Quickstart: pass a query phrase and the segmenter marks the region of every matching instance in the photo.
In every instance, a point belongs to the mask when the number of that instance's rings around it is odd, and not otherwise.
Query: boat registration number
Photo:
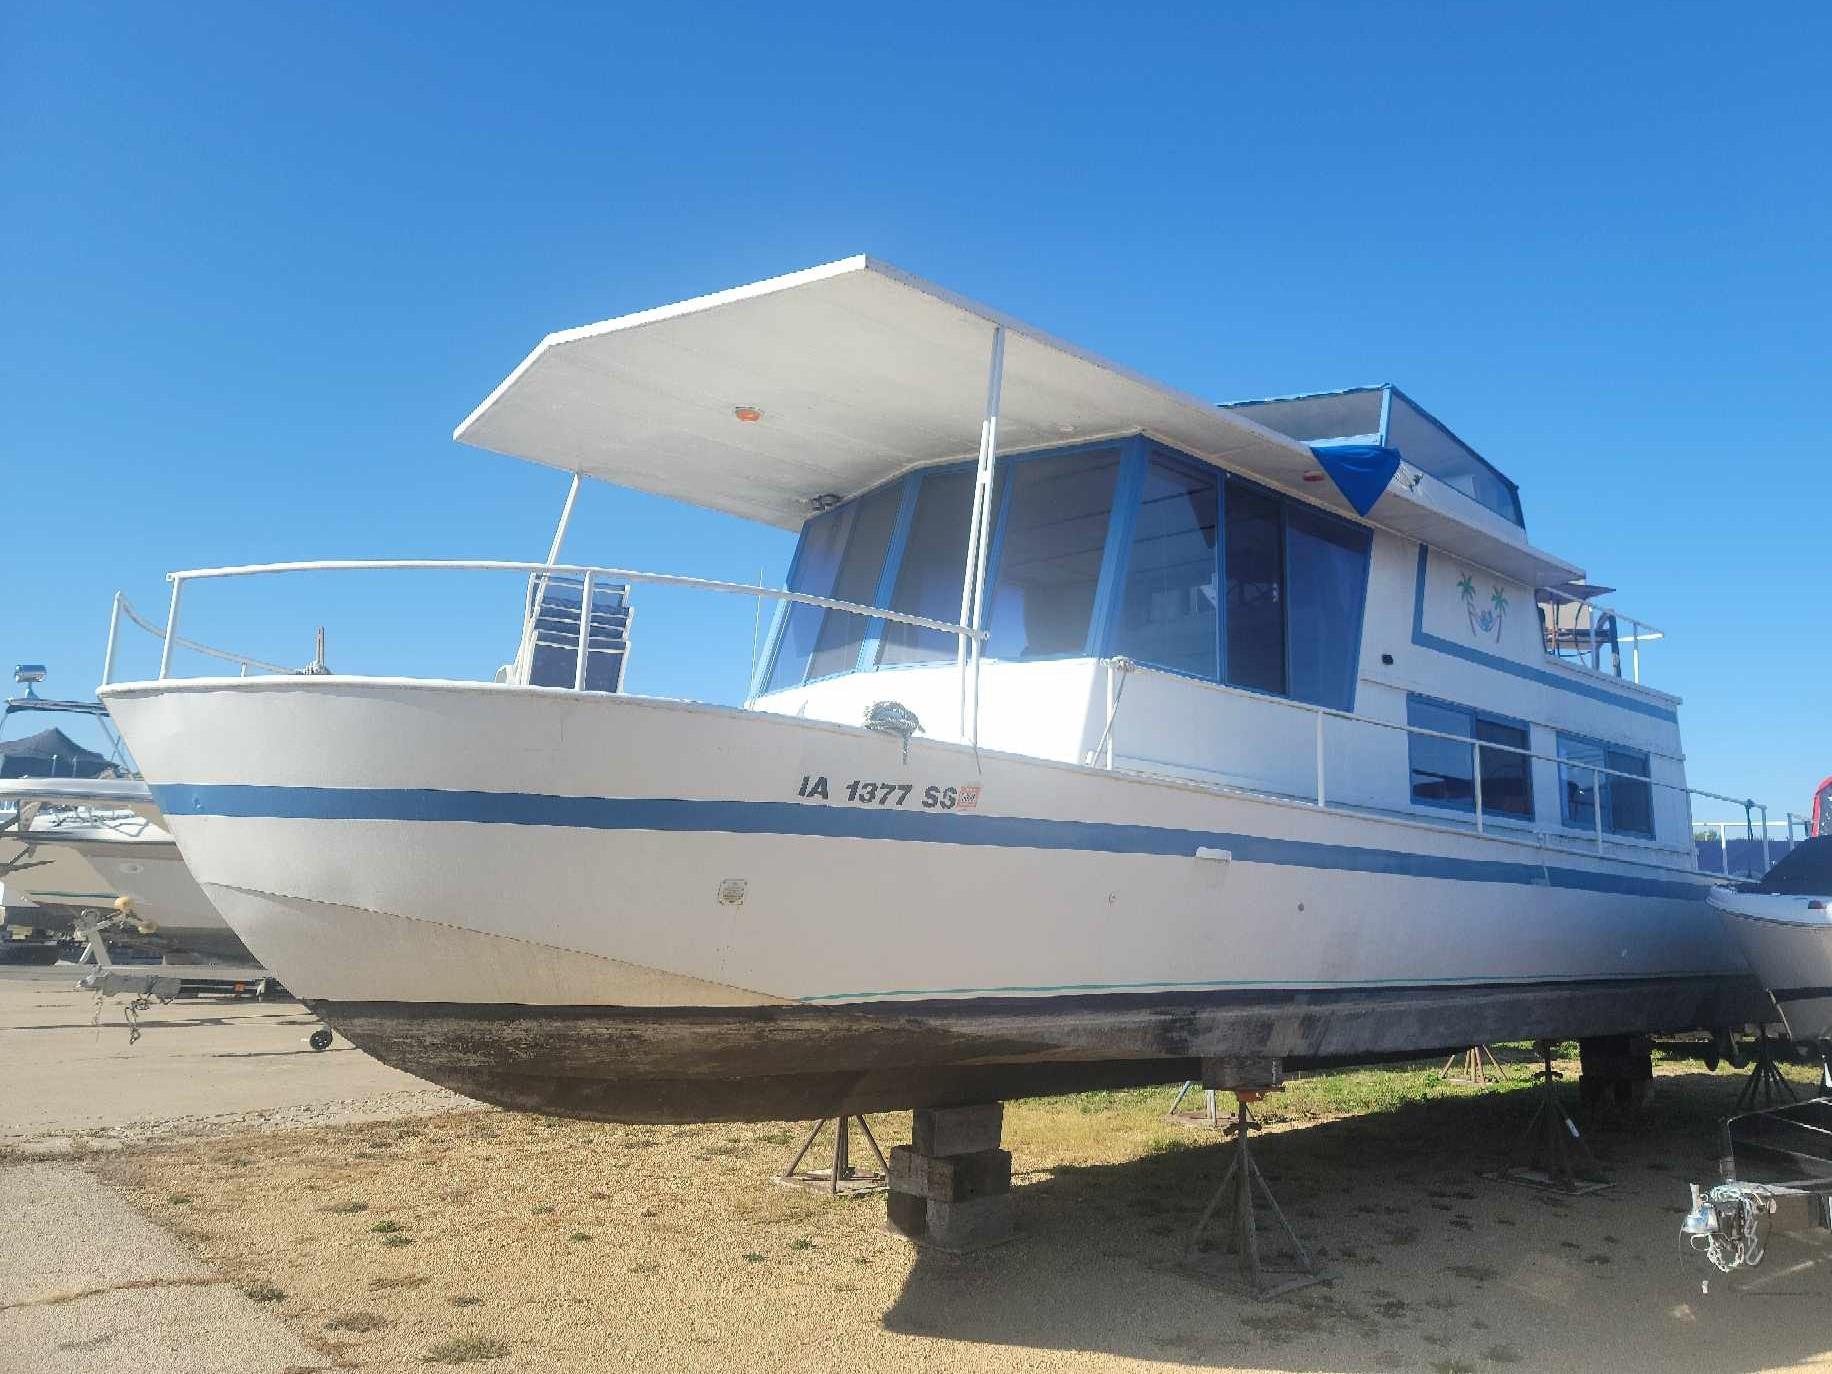
[[[977,811],[981,790],[979,785],[924,785],[908,782],[861,779],[834,781],[823,775],[804,775],[797,790],[797,796],[808,800],[841,801],[857,805],[890,808],[908,807],[944,811]]]

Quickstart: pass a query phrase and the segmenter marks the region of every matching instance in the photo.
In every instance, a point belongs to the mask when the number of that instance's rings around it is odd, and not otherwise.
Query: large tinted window
[[[1459,737],[1455,740],[1422,735],[1409,735],[1412,798],[1415,803],[1473,811],[1475,803],[1474,773],[1479,752],[1483,812],[1532,819],[1531,759],[1515,750],[1529,749],[1529,732],[1526,725],[1453,704],[1415,696],[1408,698],[1408,723],[1417,728]],[[1459,741],[1466,739],[1508,748],[1477,748]]]
[[[873,605],[901,495],[901,485],[894,484],[874,492],[842,509],[852,516],[843,555],[829,591],[823,592],[812,586],[793,589],[864,605]],[[867,622],[864,617],[851,613],[802,606],[797,612],[819,616],[819,626],[805,675],[809,680],[854,669]],[[798,679],[777,683],[773,674],[772,686],[793,685]],[[778,660],[778,673],[782,671],[786,654]]]
[[[1602,806],[1602,829],[1611,833],[1636,835],[1650,838],[1654,835],[1651,788],[1648,754],[1579,737],[1559,736],[1560,774],[1564,823],[1575,828],[1592,829],[1597,826],[1597,807]],[[1613,776],[1617,772],[1635,775],[1628,777]]]
[[[916,508],[888,608],[954,624],[959,618],[975,474],[971,469],[928,473],[921,475]],[[952,634],[891,622],[885,623],[879,663],[892,664],[955,658],[958,640]]]
[[[1289,580],[1290,694],[1298,699],[1347,710],[1353,703],[1371,538],[1368,530],[1335,521],[1299,505],[1290,506],[1287,530]]]
[[[1144,663],[1212,679],[1217,676],[1217,485],[1215,477],[1154,459],[1148,463],[1140,508],[1136,517],[1114,639],[1115,651]]]
[[[1227,491],[1224,553],[1227,579],[1227,680],[1234,685],[1275,693],[1286,692],[1284,565],[1281,503],[1277,498],[1231,482]],[[1339,628],[1353,634],[1353,626]]]
[[[1047,457],[1018,463],[1009,469],[1008,491],[986,625],[990,635],[985,652],[994,658],[1021,659],[1085,653],[1120,459],[1113,449],[1055,459]]]

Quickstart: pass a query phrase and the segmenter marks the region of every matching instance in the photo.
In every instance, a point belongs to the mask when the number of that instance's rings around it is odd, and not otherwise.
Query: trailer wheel
[[[310,1035],[308,1042],[313,1051],[322,1051],[328,1049],[333,1041],[333,1032],[328,1028],[321,1027]]]

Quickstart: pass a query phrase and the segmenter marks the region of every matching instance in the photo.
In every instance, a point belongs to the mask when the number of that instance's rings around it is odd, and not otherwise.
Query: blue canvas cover
[[[1312,444],[1311,451],[1358,514],[1366,516],[1390,483],[1401,461],[1400,451],[1389,446],[1362,444]]]

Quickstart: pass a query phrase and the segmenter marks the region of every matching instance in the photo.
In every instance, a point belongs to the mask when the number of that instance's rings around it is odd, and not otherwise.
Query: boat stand
[[[1539,1103],[1516,1151],[1516,1158],[1524,1154],[1525,1162],[1504,1167],[1495,1177],[1506,1181],[1583,1196],[1610,1186],[1577,1125],[1560,1100],[1557,1083],[1562,1076],[1553,1067],[1553,1042],[1542,1040],[1534,1043],[1544,1066],[1532,1075],[1539,1085],[1534,1091]]]
[[[888,1165],[864,1115],[823,1119],[816,1122],[785,1170],[779,1177],[779,1182],[837,1195],[863,1195],[885,1191],[888,1185]],[[823,1129],[831,1123],[834,1127],[831,1166],[826,1169],[800,1171],[800,1167]],[[877,1160],[877,1172],[860,1172],[851,1161],[851,1131],[854,1121]]]
[[[1175,1099],[1166,1113],[1165,1119],[1176,1124],[1206,1127],[1212,1129],[1219,1129],[1221,1124],[1218,1118],[1217,1093],[1215,1089],[1204,1089],[1204,1111],[1179,1111],[1181,1106],[1190,1093],[1197,1085],[1193,1079],[1182,1084]]]
[[[1197,1267],[1204,1249],[1203,1241],[1212,1223],[1220,1220],[1224,1228],[1224,1252],[1235,1254],[1241,1273],[1256,1298],[1265,1299],[1327,1281],[1287,1219],[1253,1156],[1251,1104],[1281,1086],[1278,1065],[1270,1065],[1269,1081],[1258,1087],[1227,1086],[1224,1078],[1219,1090],[1232,1092],[1237,1100],[1230,1163],[1188,1240],[1181,1259],[1185,1267]],[[1296,1269],[1269,1270],[1261,1254],[1258,1199],[1263,1199],[1279,1232],[1289,1247]],[[1204,1088],[1212,1094],[1217,1089],[1209,1087],[1212,1061],[1204,1061]]]
[[[1440,1075],[1448,1082],[1464,1083],[1476,1086],[1486,1086],[1492,1076],[1496,1079],[1505,1078],[1505,1074],[1488,1045],[1478,1045],[1469,1048],[1460,1055],[1452,1054],[1446,1061]],[[1461,1061],[1461,1072],[1453,1072],[1453,1067]]]
[[[1765,1027],[1760,1027],[1755,1046],[1755,1060],[1736,1101],[1734,1115],[1741,1115],[1762,1109],[1796,1103],[1799,1099],[1793,1087],[1781,1073],[1775,1054],[1775,1043],[1769,1037]]]

